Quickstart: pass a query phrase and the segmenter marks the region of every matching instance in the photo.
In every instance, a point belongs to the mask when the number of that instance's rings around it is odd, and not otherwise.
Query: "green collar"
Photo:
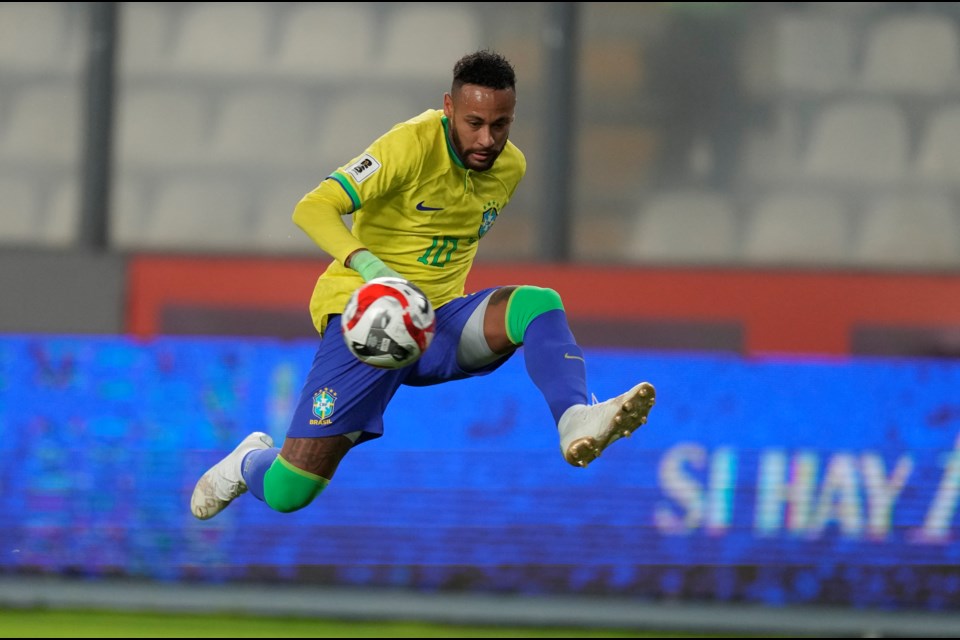
[[[444,134],[449,156],[459,168],[466,170],[466,168],[462,161],[457,154],[452,144],[450,135],[448,118],[445,115],[441,117],[441,122],[444,130]]]

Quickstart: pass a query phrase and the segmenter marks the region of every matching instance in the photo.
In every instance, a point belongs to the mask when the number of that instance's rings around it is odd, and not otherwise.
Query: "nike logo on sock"
[[[585,362],[584,358],[580,356],[572,355],[568,353],[565,353],[564,356],[565,359],[573,359],[583,361]]]

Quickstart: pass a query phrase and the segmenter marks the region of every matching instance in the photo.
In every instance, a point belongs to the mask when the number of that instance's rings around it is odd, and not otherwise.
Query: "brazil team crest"
[[[485,209],[482,215],[482,221],[478,231],[478,238],[482,238],[489,230],[492,227],[498,216],[498,203],[494,201],[485,204]]]
[[[332,389],[324,388],[317,391],[313,396],[313,413],[317,419],[310,419],[310,425],[326,425],[331,424],[331,418],[334,412],[337,395]]]

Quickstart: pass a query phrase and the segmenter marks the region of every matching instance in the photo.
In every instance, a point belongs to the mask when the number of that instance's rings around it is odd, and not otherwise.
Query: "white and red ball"
[[[378,368],[397,369],[414,363],[426,350],[432,341],[435,331],[435,315],[432,305],[420,289],[407,280],[393,277],[381,277],[369,281],[355,290],[347,303],[341,319],[341,324],[344,340],[351,353],[364,363]]]

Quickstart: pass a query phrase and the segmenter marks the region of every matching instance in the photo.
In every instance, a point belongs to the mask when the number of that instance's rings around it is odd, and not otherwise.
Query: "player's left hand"
[[[368,250],[363,249],[354,253],[350,256],[348,266],[358,272],[365,282],[382,277],[393,277],[407,280]]]

